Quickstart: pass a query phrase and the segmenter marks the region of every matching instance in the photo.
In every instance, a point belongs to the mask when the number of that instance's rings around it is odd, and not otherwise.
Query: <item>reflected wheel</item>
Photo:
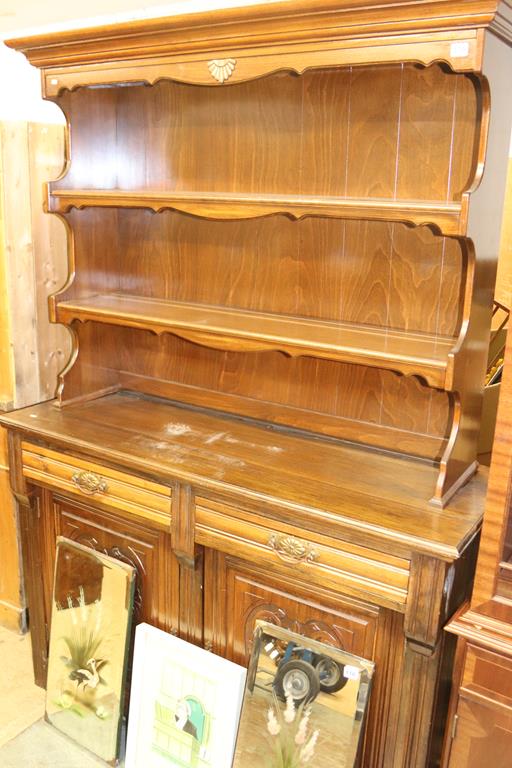
[[[303,702],[312,701],[318,694],[320,690],[320,682],[316,670],[308,663],[299,659],[294,659],[280,665],[277,671],[274,679],[273,686],[277,696],[282,700],[286,700],[287,695],[291,696],[297,706]]]
[[[334,693],[340,690],[347,684],[348,680],[344,675],[344,665],[338,663],[327,656],[319,656],[314,659],[313,664],[318,675],[321,691],[328,693]]]

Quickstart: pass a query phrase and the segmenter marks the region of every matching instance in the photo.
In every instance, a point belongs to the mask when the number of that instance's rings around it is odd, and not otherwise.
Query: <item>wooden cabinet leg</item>
[[[45,600],[43,580],[43,571],[41,555],[43,550],[41,542],[40,523],[40,499],[37,495],[25,496],[16,495],[18,503],[24,579],[27,600],[35,684],[41,687],[46,687],[48,646],[48,628],[45,607]]]
[[[42,561],[44,549],[41,533],[41,498],[35,489],[27,484],[23,475],[21,437],[18,433],[8,432],[8,449],[11,487],[17,502],[22,552],[23,574],[28,611],[35,684],[46,688],[48,644],[48,635]]]
[[[395,753],[394,768],[426,768],[430,766],[429,751],[433,706],[436,695],[439,667],[441,657],[440,645],[433,649],[407,639],[405,645],[404,665],[400,698],[400,710],[397,737],[397,749]]]

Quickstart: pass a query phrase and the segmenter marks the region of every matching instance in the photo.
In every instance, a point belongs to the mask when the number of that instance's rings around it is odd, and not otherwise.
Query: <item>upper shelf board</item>
[[[394,221],[418,226],[429,225],[444,235],[465,236],[467,218],[468,196],[464,195],[461,202],[408,201],[381,199],[363,199],[297,195],[271,195],[201,192],[180,192],[68,189],[50,188],[48,209],[53,212],[64,213],[72,208],[97,207],[149,208],[154,210],[171,209],[201,217],[220,220],[253,218],[275,214],[284,214],[296,219],[308,216],[319,216],[361,220]]]
[[[430,335],[416,332],[398,331],[382,327],[281,315],[155,299],[123,294],[109,294],[58,302],[56,306],[56,318],[58,322],[93,321],[150,330],[157,333],[170,332],[201,345],[230,350],[247,351],[262,351],[277,350],[293,356],[305,355],[394,370],[402,374],[420,376],[431,386],[442,388],[446,386],[450,357],[457,340],[452,337]]]

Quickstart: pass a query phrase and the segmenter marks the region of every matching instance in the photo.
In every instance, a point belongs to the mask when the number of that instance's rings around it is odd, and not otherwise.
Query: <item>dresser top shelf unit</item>
[[[61,189],[49,185],[49,211],[61,213],[67,212],[73,207],[79,208],[88,207],[150,208],[156,212],[165,209],[172,209],[192,214],[199,217],[218,219],[240,219],[282,214],[298,219],[307,216],[318,216],[408,223],[415,226],[430,225],[442,234],[454,236],[465,234],[467,207],[467,195],[459,202],[390,200],[382,198],[346,198],[330,196],[289,195],[279,194],[247,194],[204,192],[127,190],[113,189]]]
[[[10,41],[41,69],[44,95],[60,107],[69,123],[68,157],[62,176],[48,184],[47,210],[62,217],[68,229],[69,275],[64,287],[50,298],[51,319],[70,327],[74,351],[58,380],[59,407],[126,389],[277,424],[381,449],[403,452],[432,462],[437,481],[425,497],[441,507],[475,474],[479,424],[508,146],[499,132],[512,122],[508,96],[498,75],[508,66],[512,29],[510,0],[381,0],[291,0],[265,6],[149,20]],[[490,120],[490,92],[497,118]]]
[[[361,637],[361,656],[375,658],[379,671],[362,762],[370,768],[437,765],[437,735],[444,726],[444,684],[452,654],[441,640],[442,626],[466,598],[480,529],[487,474],[475,461],[512,118],[509,84],[512,0],[288,0],[283,2],[41,36],[8,42],[41,69],[44,96],[60,108],[69,125],[66,164],[60,177],[48,185],[47,207],[66,226],[69,270],[65,284],[50,299],[51,320],[67,324],[73,349],[59,380],[56,400],[0,417],[8,432],[13,486],[21,502],[25,560],[30,580],[37,670],[44,672],[46,557],[54,529],[144,560],[150,619],[219,654],[242,661],[257,615],[346,646]],[[138,505],[143,485],[155,491]]]
[[[292,355],[306,355],[358,364],[389,368],[406,375],[419,375],[430,385],[449,389],[448,368],[457,338],[401,331],[375,326],[341,323],[236,309],[160,300],[122,294],[111,294],[58,302],[56,306],[56,316],[59,322],[68,324],[74,321],[93,321],[149,330],[158,333],[167,332],[174,333],[197,343],[222,349],[265,350],[277,350]]]

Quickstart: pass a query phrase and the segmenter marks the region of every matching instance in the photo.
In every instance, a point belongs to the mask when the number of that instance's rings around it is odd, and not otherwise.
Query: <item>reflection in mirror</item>
[[[127,645],[133,605],[135,570],[131,566],[60,536],[57,545],[48,669],[46,717],[55,727],[106,761],[113,763],[117,760],[123,703],[123,691],[126,672]]]
[[[255,629],[253,649],[248,673],[234,763],[234,768],[299,768],[307,763],[318,768],[353,768],[356,764],[374,669],[372,662],[266,622],[258,621]]]

